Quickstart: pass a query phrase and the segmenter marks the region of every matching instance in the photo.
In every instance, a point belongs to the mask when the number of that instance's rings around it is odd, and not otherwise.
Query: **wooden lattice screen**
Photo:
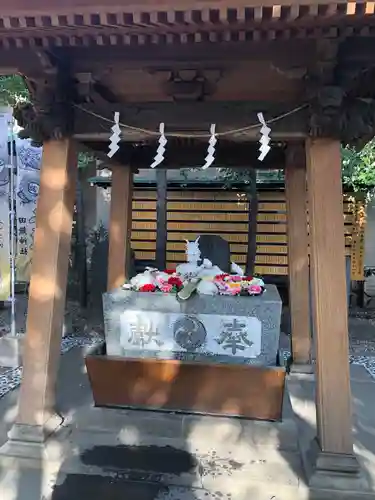
[[[184,239],[194,239],[198,234],[209,233],[219,234],[230,242],[233,261],[241,265],[245,265],[248,239],[248,204],[245,193],[235,191],[183,190],[168,190],[167,201],[167,266],[173,268],[179,263],[185,260],[185,251]],[[287,221],[285,193],[281,191],[260,191],[258,195],[257,241],[256,272],[263,275],[288,275],[287,237]],[[155,261],[156,243],[156,190],[135,189],[133,205],[132,244],[137,259],[145,261]],[[345,225],[345,236],[346,254],[350,256],[354,219],[354,208],[346,195],[343,206]]]

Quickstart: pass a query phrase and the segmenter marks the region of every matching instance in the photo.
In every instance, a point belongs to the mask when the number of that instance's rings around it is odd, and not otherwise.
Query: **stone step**
[[[79,434],[88,433],[94,439],[95,435],[103,433],[121,437],[124,443],[131,444],[136,444],[142,441],[147,437],[148,442],[166,438],[173,440],[181,446],[187,446],[198,449],[213,446],[235,446],[244,441],[256,446],[293,451],[298,451],[298,438],[296,422],[292,419],[288,418],[281,422],[252,421],[244,419],[173,413],[131,410],[122,410],[98,408],[92,408],[74,416],[71,426],[73,435],[79,439]]]

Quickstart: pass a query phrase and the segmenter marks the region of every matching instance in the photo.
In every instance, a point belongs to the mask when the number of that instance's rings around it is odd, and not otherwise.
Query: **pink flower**
[[[167,284],[168,280],[165,279],[161,276],[157,276],[156,279],[157,283],[159,287],[165,285],[163,284]]]
[[[259,285],[250,285],[248,288],[248,292],[251,294],[261,294],[262,292],[262,287]]]
[[[172,285],[168,283],[165,283],[159,286],[160,290],[164,293],[170,293],[172,291],[173,285]]]
[[[238,282],[242,281],[243,278],[241,276],[237,275],[232,275],[234,276],[230,276],[230,280],[234,282]]]

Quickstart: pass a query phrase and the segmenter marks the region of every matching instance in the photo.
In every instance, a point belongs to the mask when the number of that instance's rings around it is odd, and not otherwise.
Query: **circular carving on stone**
[[[188,350],[193,350],[203,346],[206,340],[207,334],[203,323],[193,316],[186,316],[179,317],[173,324],[173,332],[174,338],[178,345],[182,348]]]

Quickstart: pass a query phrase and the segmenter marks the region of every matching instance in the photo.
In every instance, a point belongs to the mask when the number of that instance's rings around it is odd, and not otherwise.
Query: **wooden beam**
[[[157,225],[156,242],[156,267],[160,270],[164,270],[166,266],[167,232],[167,169],[158,168],[156,172],[157,197],[156,208]]]
[[[133,172],[129,166],[117,165],[112,168],[112,179],[111,198],[110,213],[109,236],[108,273],[108,291],[112,290],[121,286],[129,276],[131,253],[130,241],[131,237],[132,213]]]
[[[37,443],[43,442],[45,429],[54,413],[55,399],[55,388],[59,363],[61,339],[63,327],[67,279],[76,184],[77,166],[75,151],[71,140],[49,141],[44,144],[37,213],[28,309],[26,336],[24,342],[23,367],[23,375],[19,399],[19,408],[16,423],[10,434],[10,440],[27,440]]]
[[[223,41],[216,43],[205,41],[194,43],[147,44],[142,46],[132,46],[131,50],[125,50],[120,46],[112,46],[109,59],[108,47],[97,47],[89,51],[84,47],[69,48],[65,47],[55,49],[57,57],[68,57],[72,62],[72,72],[86,72],[97,68],[101,70],[110,62],[122,68],[170,69],[171,65],[175,69],[179,68],[192,69],[191,65],[207,69],[211,68],[217,70],[230,63],[231,68],[237,61],[261,61],[268,60],[274,63],[279,67],[297,67],[301,65],[306,65],[306,61],[314,57],[315,50],[314,41],[307,39],[300,39],[298,45],[292,40],[284,40],[272,41],[262,40],[261,44],[250,41],[241,42],[237,41]]]
[[[263,112],[266,120],[270,120],[299,107],[301,103],[293,102],[278,104],[273,104],[268,102],[230,101],[217,101],[193,102],[166,102],[125,104],[120,102],[102,107],[88,104],[76,109],[74,134],[78,140],[89,140],[93,136],[108,141],[111,134],[111,125],[115,111],[120,112],[120,121],[133,127],[157,131],[161,120],[166,124],[166,133],[198,134],[207,134],[212,123],[217,123],[217,131],[220,133],[252,125],[248,130],[229,135],[222,139],[229,141],[259,140],[259,131],[257,113]],[[298,111],[272,124],[272,139],[277,140],[295,138],[305,138],[307,134],[307,107]],[[145,140],[150,141],[153,137],[138,130],[123,129],[123,140],[131,142]],[[207,144],[207,140],[202,137],[201,142]],[[99,118],[94,115],[99,115],[104,118]]]
[[[339,141],[325,139],[307,141],[306,147],[308,190],[308,200],[310,223],[310,241],[313,319],[317,361],[316,370],[316,394],[318,441],[321,452],[332,457],[336,455],[349,456],[353,455],[353,445],[351,411],[351,397],[348,354],[348,322],[345,265],[344,223],[342,213],[341,157]]]
[[[291,323],[292,357],[295,369],[306,369],[299,365],[310,365],[311,357],[310,306],[309,273],[307,214],[306,165],[304,148],[298,144],[290,144],[287,151],[286,160],[285,181],[287,210],[289,289],[289,304]]]

